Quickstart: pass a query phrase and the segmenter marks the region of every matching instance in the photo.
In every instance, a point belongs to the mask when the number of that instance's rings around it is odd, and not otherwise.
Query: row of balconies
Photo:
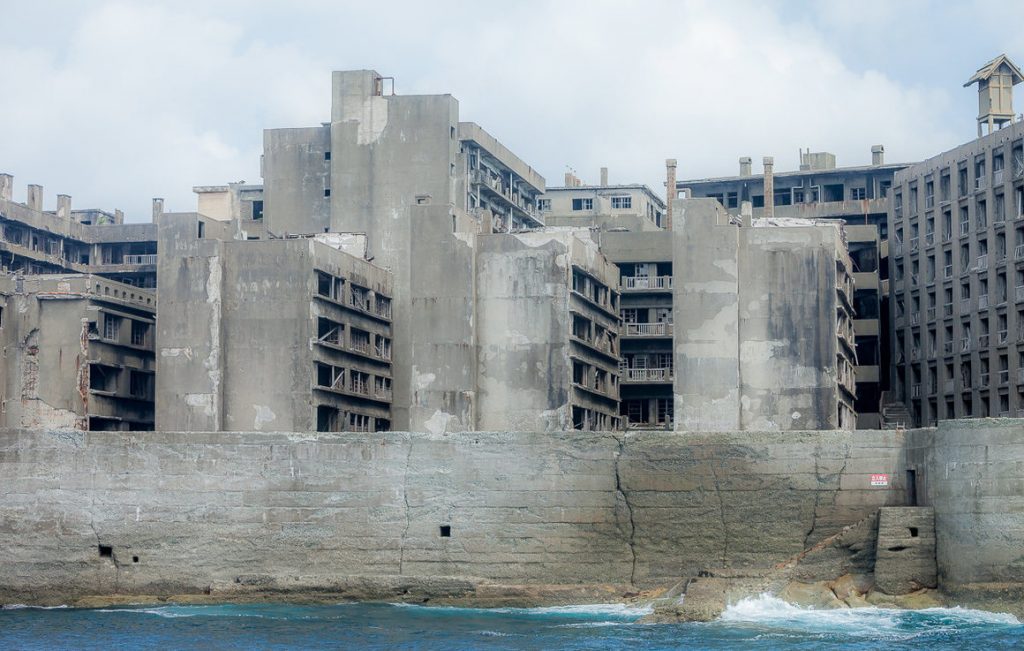
[[[992,374],[988,372],[978,374],[978,380],[976,386],[971,376],[961,376],[960,383],[960,391],[968,391],[976,388],[984,389],[992,386]],[[1007,370],[1001,370],[996,373],[996,386],[1002,387],[1010,384],[1011,371]],[[957,392],[956,381],[948,377],[942,384],[944,394],[952,394]],[[914,399],[922,398],[923,388],[922,383],[912,383],[909,396]],[[932,378],[928,385],[928,395],[933,396],[939,394],[937,378]],[[1018,369],[1017,378],[1017,385],[1024,385],[1024,368]]]
[[[674,368],[631,368],[627,366],[625,362],[621,362],[619,367],[620,375],[620,382],[625,383],[655,383],[672,382],[674,379]]]

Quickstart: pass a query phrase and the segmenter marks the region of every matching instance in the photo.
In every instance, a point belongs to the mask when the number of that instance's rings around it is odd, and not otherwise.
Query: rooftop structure
[[[987,125],[987,133],[991,134],[995,130],[1015,121],[1016,117],[1013,108],[1012,95],[1014,86],[1024,80],[1024,75],[1020,70],[1005,54],[1001,54],[981,67],[963,86],[967,87],[976,83],[978,87],[979,110],[977,119],[978,137],[983,136],[983,125]]]
[[[563,226],[597,228],[608,230],[654,231],[666,227],[665,202],[647,186],[640,184],[608,184],[608,168],[601,168],[601,183],[588,186],[572,173],[566,173],[564,187],[548,187],[539,200],[540,212],[549,226]]]

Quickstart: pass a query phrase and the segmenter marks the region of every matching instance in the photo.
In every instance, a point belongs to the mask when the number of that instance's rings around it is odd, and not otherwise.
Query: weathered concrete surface
[[[881,591],[891,595],[905,594],[925,588],[937,588],[934,519],[934,510],[927,507],[890,507],[880,509],[875,568],[877,586]]]
[[[508,585],[537,602],[549,595],[622,594],[646,587],[666,586],[710,566],[736,569],[768,567],[887,504],[900,504],[904,487],[870,488],[870,473],[894,472],[902,465],[903,434],[883,431],[715,434],[501,433],[426,434],[138,433],[82,433],[0,430],[0,602],[56,602],[87,594],[236,594],[240,592],[318,593],[363,598],[460,592],[500,596]],[[111,557],[100,556],[100,545],[111,547]],[[450,537],[442,537],[440,526],[450,526]]]

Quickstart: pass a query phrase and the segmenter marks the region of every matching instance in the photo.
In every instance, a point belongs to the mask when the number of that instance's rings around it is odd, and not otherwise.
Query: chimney
[[[43,186],[32,184],[27,185],[27,199],[26,203],[27,207],[33,210],[41,212],[42,210],[43,198]]]
[[[564,177],[564,183],[565,187],[573,187],[574,184],[573,181],[574,178],[572,172],[565,172]]]
[[[57,217],[65,219],[69,219],[71,215],[71,196],[64,194],[57,194]]]
[[[13,197],[13,176],[9,174],[4,173],[0,175],[0,200],[11,201]]]
[[[600,186],[604,187],[608,186],[608,167],[600,167]]]
[[[153,223],[157,223],[159,219],[164,213],[164,198],[152,198],[152,219]]]
[[[752,175],[752,159],[748,156],[744,156],[739,159],[739,175],[742,177],[748,177]]]
[[[872,166],[879,166],[884,164],[884,145],[875,145],[871,147],[872,161]]]
[[[673,202],[677,194],[676,187],[676,175],[677,159],[665,159],[667,177],[666,186],[666,209],[665,230],[672,230],[673,214]]]
[[[123,211],[119,209],[115,209],[114,214],[114,224],[123,224],[123,217],[124,219]]]
[[[764,217],[769,218],[774,217],[774,189],[773,166],[774,164],[773,157],[763,157],[764,177]]]

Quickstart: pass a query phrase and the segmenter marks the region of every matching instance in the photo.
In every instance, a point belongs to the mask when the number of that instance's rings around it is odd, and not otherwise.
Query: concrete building
[[[478,373],[478,428],[482,430],[546,431],[619,429],[619,320],[618,269],[600,253],[589,233],[547,229],[541,232],[479,235],[476,246]]]
[[[87,430],[152,430],[154,421],[154,320],[156,301],[154,293],[95,275],[75,274],[24,275],[5,274],[0,277],[0,339],[3,343],[2,374],[3,408],[0,413],[2,426],[44,429],[73,428]]]
[[[640,184],[628,184],[612,185],[608,184],[608,168],[602,168],[600,185],[587,185],[572,173],[566,173],[564,187],[548,187],[539,200],[539,210],[547,225],[608,230],[653,231],[665,228],[665,202],[647,186]]]
[[[0,173],[0,267],[3,271],[30,274],[72,273],[93,274],[134,286],[152,289],[156,287],[156,224],[124,224],[122,212],[107,213],[99,210],[71,210],[71,196],[58,195],[56,211],[43,211],[43,186],[29,184],[25,203],[13,201],[13,176]]]
[[[234,238],[232,224],[193,213],[165,214],[160,222],[161,276],[158,293],[164,303],[157,322],[160,371],[157,379],[156,424],[158,430],[207,431],[265,430],[278,431],[379,431],[391,429],[392,371],[391,274],[364,260],[365,237],[334,234],[311,237],[249,241]]]
[[[741,221],[731,217],[717,201],[707,199],[675,200],[673,205],[673,225],[675,361],[675,430],[685,431],[853,429],[855,425],[855,363],[851,264],[841,223],[771,218],[753,220],[747,215]]]
[[[914,165],[897,174],[890,219],[893,244],[894,381],[898,397],[906,402],[914,423],[932,424],[941,419],[1024,415],[1024,123],[1000,117],[1009,105],[993,116],[983,113],[978,122],[1000,126],[982,137]],[[984,82],[987,74],[1008,76],[1010,85],[1020,80],[1013,65],[1003,55],[986,66],[969,83]],[[979,86],[983,106],[992,87],[983,83]]]
[[[876,428],[885,425],[884,413],[899,421],[905,412],[889,398],[891,364],[888,301],[889,284],[888,197],[896,172],[905,168],[907,164],[885,164],[883,146],[877,145],[871,148],[872,162],[870,166],[836,167],[835,155],[827,152],[801,151],[799,171],[775,172],[773,163],[767,166],[772,201],[765,202],[765,174],[752,174],[752,160],[748,157],[741,157],[738,176],[678,181],[676,191],[691,197],[717,199],[731,214],[738,215],[742,201],[752,202],[754,218],[766,216],[840,221],[844,224],[855,283],[854,302],[857,355],[857,411],[859,428]]]
[[[614,270],[585,235],[559,231],[534,234],[545,225],[536,202],[545,189],[544,179],[476,123],[459,121],[458,102],[449,95],[401,96],[389,91],[393,81],[372,71],[334,72],[331,121],[315,128],[267,130],[264,136],[263,223],[267,237],[330,232],[365,233],[370,260],[393,273],[394,329],[393,423],[395,428],[442,432],[478,429],[597,429],[615,426],[618,416],[618,357],[607,348],[616,345],[618,313]],[[528,313],[537,320],[518,323],[531,337],[515,338],[501,313],[515,320]],[[515,277],[499,274],[501,266],[518,265]]]

